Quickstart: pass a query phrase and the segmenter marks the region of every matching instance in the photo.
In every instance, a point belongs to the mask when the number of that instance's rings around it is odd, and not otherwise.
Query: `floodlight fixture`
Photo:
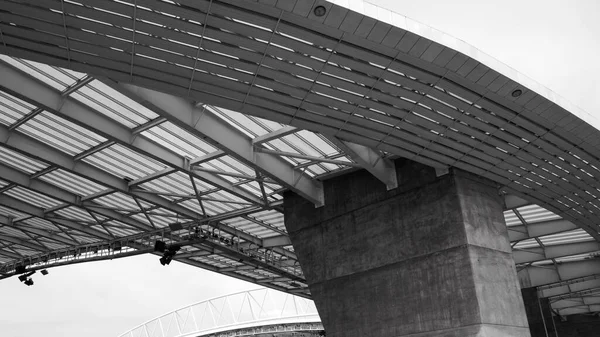
[[[154,251],[158,251],[159,252],[164,253],[166,249],[166,243],[164,241],[158,240],[155,243],[154,247]]]
[[[173,222],[175,223],[171,223],[168,225],[172,232],[173,231],[182,230],[183,228],[183,227],[182,223],[178,222]]]
[[[21,282],[25,281],[36,272],[35,270],[33,271],[31,271],[25,274],[19,276],[18,278]]]
[[[181,246],[179,245],[170,245],[165,251],[163,248],[163,255],[159,260],[161,264],[161,265],[166,266],[164,265],[169,265],[173,258],[176,254],[181,248]]]
[[[517,89],[513,91],[511,95],[513,96],[511,97],[516,97],[514,98],[521,96],[521,94],[524,92],[520,89]]]
[[[29,278],[23,283],[26,284],[28,286],[32,286],[34,283],[32,279],[30,278]]]
[[[41,274],[43,275],[47,275],[50,273],[45,269],[43,270],[41,270]]]

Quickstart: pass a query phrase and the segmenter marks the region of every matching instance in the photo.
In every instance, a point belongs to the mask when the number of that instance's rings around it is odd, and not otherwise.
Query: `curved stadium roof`
[[[294,336],[298,337],[319,336],[323,329],[316,307],[311,300],[264,288],[231,294],[199,302],[176,310],[150,320],[120,335],[120,337],[194,337],[209,336],[213,337],[230,336],[271,336],[275,333],[279,336]]]
[[[600,311],[595,295],[600,288],[599,229],[600,136],[594,120],[545,88],[460,41],[400,15],[361,1],[340,1],[336,4],[318,1],[200,1],[137,0],[133,1],[59,0],[13,1],[0,1],[0,259],[0,278],[11,277],[19,264],[39,268],[151,252],[155,240],[187,244],[175,257],[182,262],[309,298],[310,294],[283,224],[281,191],[292,190],[318,205],[323,204],[322,179],[354,169],[365,168],[390,188],[394,187],[392,159],[402,156],[443,170],[453,166],[495,180],[506,197],[506,217],[517,267],[524,286],[539,286],[559,314]],[[324,5],[325,15],[317,18],[312,9]]]

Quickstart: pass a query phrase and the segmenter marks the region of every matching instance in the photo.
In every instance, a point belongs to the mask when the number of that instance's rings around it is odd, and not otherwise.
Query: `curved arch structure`
[[[196,303],[165,314],[142,324],[120,335],[120,337],[188,337],[215,336],[257,336],[276,333],[283,336],[289,334],[310,336],[317,335],[323,328],[315,306],[311,300],[268,289],[257,289],[232,294]]]
[[[292,190],[318,206],[324,203],[321,180],[348,169],[365,168],[391,189],[396,184],[390,158],[403,157],[444,170],[452,166],[494,180],[507,197],[505,217],[511,229],[516,264],[534,285],[593,276],[584,290],[562,285],[556,296],[598,288],[598,261],[591,259],[598,250],[600,201],[600,138],[597,120],[545,88],[458,39],[362,0],[317,1],[161,0],[3,0],[0,7],[0,279],[15,275],[19,265],[33,269],[152,252],[156,239],[186,246],[174,257],[181,262],[302,296],[311,297],[284,224],[281,191]],[[560,268],[561,259],[583,260],[594,268]],[[576,312],[600,311],[582,298]]]

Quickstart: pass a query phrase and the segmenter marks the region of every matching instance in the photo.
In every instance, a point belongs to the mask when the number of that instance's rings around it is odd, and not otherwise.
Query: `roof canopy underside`
[[[519,272],[530,286],[558,284],[547,294],[559,314],[598,311],[598,232],[600,157],[599,131],[543,95],[468,56],[397,24],[397,16],[365,15],[325,2],[301,1],[275,5],[252,1],[188,1],[146,0],[126,1],[69,0],[0,1],[0,260],[3,277],[14,274],[14,266],[32,256],[39,265],[69,263],[150,250],[157,238],[172,243],[193,240],[175,256],[183,262],[304,296],[310,296],[283,222],[281,191],[292,190],[318,205],[323,203],[321,179],[354,168],[366,168],[390,188],[395,187],[389,159],[403,157],[438,168],[456,167],[497,181],[507,196],[506,218]],[[326,7],[326,16],[315,17],[312,8],[320,4]],[[584,277],[576,286],[566,282]],[[179,222],[183,229],[168,226]]]

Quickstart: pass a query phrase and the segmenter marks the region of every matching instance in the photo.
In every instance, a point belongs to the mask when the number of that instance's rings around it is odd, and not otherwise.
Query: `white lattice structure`
[[[266,288],[240,292],[203,301],[178,309],[148,321],[120,335],[120,337],[152,337],[201,336],[253,336],[268,333],[313,333],[317,335],[323,328],[313,301],[289,294]]]

